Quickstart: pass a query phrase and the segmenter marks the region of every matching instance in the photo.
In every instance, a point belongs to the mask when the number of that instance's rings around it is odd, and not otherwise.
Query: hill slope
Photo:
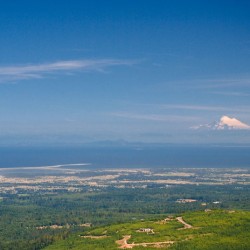
[[[164,218],[157,221],[140,221],[128,223],[112,225],[88,230],[82,234],[74,235],[65,240],[59,241],[44,249],[47,250],[63,250],[69,249],[78,250],[82,249],[95,250],[107,249],[111,250],[118,249],[155,249],[159,248],[164,249],[188,249],[192,250],[199,249],[242,249],[250,249],[250,236],[249,232],[250,224],[250,212],[238,211],[230,211],[214,210],[210,211],[189,212],[182,215]]]

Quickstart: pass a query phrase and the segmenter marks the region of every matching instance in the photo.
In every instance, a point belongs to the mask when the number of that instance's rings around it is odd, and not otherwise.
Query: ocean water
[[[235,168],[250,167],[250,146],[233,146],[229,147],[223,146],[175,146],[172,145],[168,146],[123,147],[50,147],[4,147],[0,148],[0,168],[48,166],[52,165],[65,164],[90,163],[90,168],[135,168],[139,167],[148,168],[166,167],[187,168],[219,168],[223,167],[228,168]]]

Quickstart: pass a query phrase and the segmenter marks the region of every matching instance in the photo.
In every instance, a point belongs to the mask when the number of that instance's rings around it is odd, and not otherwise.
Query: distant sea
[[[89,163],[91,168],[169,168],[235,168],[250,167],[250,146],[199,146],[181,146],[172,145],[168,146],[148,146],[136,147],[132,146],[116,147],[112,146],[104,147],[44,147],[0,147],[0,168],[27,167],[34,167],[55,165],[64,164]]]

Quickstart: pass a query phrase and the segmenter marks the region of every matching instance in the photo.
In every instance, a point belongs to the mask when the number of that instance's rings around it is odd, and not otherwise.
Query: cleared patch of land
[[[236,210],[234,213],[230,213],[230,210],[211,210],[210,214],[203,211],[186,213],[182,215],[169,217],[161,220],[139,221],[135,221],[130,223],[114,224],[109,226],[91,229],[85,233],[80,237],[74,238],[74,243],[71,249],[76,250],[81,249],[80,246],[84,246],[87,250],[98,250],[105,249],[107,250],[141,248],[151,249],[158,248],[172,250],[183,249],[187,250],[200,249],[207,249],[211,250],[218,249],[222,250],[231,249],[240,249],[248,250],[250,245],[249,233],[244,229],[249,228],[250,212]],[[62,241],[46,248],[46,250],[67,250],[67,241]],[[139,233],[143,229],[153,230],[155,234]],[[180,224],[185,227],[180,228]],[[178,230],[180,229],[185,229],[187,230]]]
[[[116,242],[119,246],[119,248],[124,249],[132,248],[137,246],[141,246],[145,247],[149,246],[157,248],[170,245],[174,243],[174,241],[170,241],[156,242],[146,243],[148,242],[140,243],[132,243],[130,244],[126,241],[129,240],[131,237],[131,235],[125,235],[121,240],[117,240]]]

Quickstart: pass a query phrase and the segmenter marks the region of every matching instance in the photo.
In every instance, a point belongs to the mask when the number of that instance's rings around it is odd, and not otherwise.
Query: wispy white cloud
[[[106,59],[99,59],[95,60],[91,59],[89,60],[76,60],[60,61],[49,63],[37,64],[33,64],[13,66],[0,66],[0,82],[13,81],[29,79],[42,78],[52,74],[67,74],[82,71],[86,71],[90,70],[97,71],[103,71],[105,68],[113,66],[125,65],[129,66],[135,64],[135,61],[126,60]]]
[[[231,109],[223,107],[217,106],[210,106],[196,105],[174,104],[175,105],[169,104],[165,104],[167,105],[162,105],[160,106],[164,109],[176,109],[187,110],[204,111],[226,111],[231,110]]]
[[[195,88],[204,89],[215,89],[233,87],[246,87],[250,86],[250,78],[219,78],[217,79],[197,79],[190,81],[190,86]]]
[[[249,87],[250,85],[250,79],[249,75],[244,77],[234,78],[204,78],[198,79],[200,78],[189,79],[185,79],[165,82],[164,84],[173,86],[178,88],[181,87],[181,88],[194,89],[203,90],[201,89],[207,90],[209,89],[214,90],[212,89],[218,90],[222,89],[223,90],[238,87]]]
[[[202,111],[208,111],[227,112],[250,112],[250,107],[247,106],[239,107],[234,108],[234,107],[213,106],[199,105],[192,105],[186,104],[188,105],[182,104],[174,104],[176,105],[168,104],[163,105],[165,104],[159,106],[163,109],[178,109],[183,110]]]
[[[247,97],[250,96],[250,93],[238,92],[234,91],[236,92],[232,91],[232,92],[219,91],[213,91],[209,93],[213,94],[227,96],[243,97]]]
[[[183,122],[189,122],[198,120],[199,118],[195,116],[187,116],[173,115],[169,115],[151,114],[142,114],[126,112],[118,112],[114,113],[111,113],[112,116],[120,117],[129,119],[144,120],[162,122],[178,122],[176,121]]]

